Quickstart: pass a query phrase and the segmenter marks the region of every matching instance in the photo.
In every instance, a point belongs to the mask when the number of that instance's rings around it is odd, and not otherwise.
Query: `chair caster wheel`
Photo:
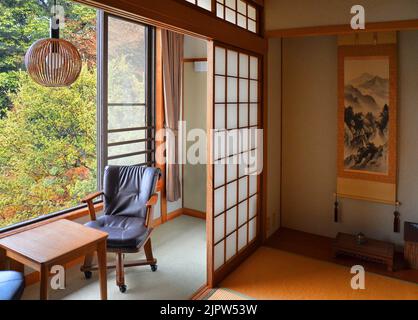
[[[127,286],[126,285],[123,285],[119,286],[119,289],[121,293],[125,293],[127,290]]]
[[[84,271],[85,279],[87,279],[87,280],[92,278],[92,272],[90,271],[86,271],[85,273]]]
[[[158,270],[158,266],[156,265],[151,265],[151,268],[152,272],[156,272]]]

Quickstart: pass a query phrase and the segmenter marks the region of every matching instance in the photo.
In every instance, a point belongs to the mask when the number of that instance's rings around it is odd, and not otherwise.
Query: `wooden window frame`
[[[99,184],[99,189],[102,189],[103,173],[109,161],[126,158],[139,155],[146,155],[146,161],[141,163],[136,163],[133,165],[142,165],[153,166],[156,164],[155,157],[156,146],[155,137],[156,125],[155,116],[156,58],[156,35],[155,28],[149,25],[129,19],[107,13],[98,9],[99,20],[98,18],[99,44],[100,51],[98,54],[100,65],[98,69],[99,76],[98,95],[98,121],[100,128],[100,135],[98,136],[100,148],[100,173],[98,174]],[[115,19],[139,25],[145,27],[145,40],[146,46],[145,51],[146,55],[145,64],[145,101],[138,103],[110,103],[108,100],[108,91],[109,81],[108,68],[109,62],[108,58],[109,52],[109,19]],[[146,112],[145,126],[113,129],[108,129],[108,108],[115,106],[145,106]],[[108,143],[108,135],[112,133],[129,132],[135,131],[146,131],[146,137],[142,139],[113,143]],[[141,151],[110,156],[108,154],[109,147],[146,142],[146,149]]]
[[[146,56],[146,77],[149,81],[146,84],[146,102],[140,105],[146,105],[147,109],[146,123],[147,127],[111,130],[107,129],[107,109],[109,105],[107,97],[108,91],[108,57],[108,17],[116,17],[109,15],[98,9],[97,12],[97,26],[96,30],[97,38],[97,101],[96,105],[97,141],[97,186],[100,191],[103,187],[103,177],[104,169],[107,164],[108,160],[117,159],[142,154],[147,154],[147,161],[136,165],[155,165],[156,161],[155,152],[156,148],[155,135],[156,125],[155,116],[156,64],[155,28],[151,26],[145,25],[146,29],[146,41],[147,45]],[[61,219],[75,220],[88,215],[88,211],[85,205],[81,205],[58,211],[0,229],[0,238],[19,232]],[[116,143],[108,143],[107,140],[108,133],[114,132],[131,131],[139,131],[134,129],[147,130],[147,135],[146,139]],[[123,154],[109,157],[107,153],[108,147],[132,143],[147,142],[147,150],[130,154]],[[95,208],[102,209],[103,204],[100,200],[95,203]],[[142,23],[116,16],[117,19],[126,20],[133,23],[140,24]],[[156,189],[161,190],[162,186],[160,182]]]

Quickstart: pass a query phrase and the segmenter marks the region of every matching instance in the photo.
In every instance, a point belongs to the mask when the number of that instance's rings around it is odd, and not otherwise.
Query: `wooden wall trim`
[[[167,210],[166,187],[166,177],[165,150],[165,137],[160,136],[165,127],[165,116],[163,76],[162,40],[161,35],[161,29],[157,27],[156,34],[156,66],[155,73],[156,79],[155,100],[156,134],[156,159],[157,167],[160,168],[162,175],[160,181],[161,182],[160,189],[161,219],[161,223],[165,222],[167,218]]]
[[[184,57],[183,62],[186,63],[201,62],[206,62],[207,60],[207,58],[185,58]]]
[[[207,213],[196,210],[188,208],[183,208],[183,215],[189,216],[197,218],[206,220],[206,214]]]
[[[204,38],[208,40],[215,40],[226,43],[261,54],[266,53],[267,41],[262,37],[216,17],[210,12],[196,9],[174,0],[143,0],[139,1],[123,0],[74,0],[74,1],[95,7],[106,11],[110,13],[152,25],[189,35]]]
[[[366,30],[353,30],[349,24],[339,25],[319,26],[272,30],[266,31],[266,38],[278,38],[299,37],[314,36],[331,35],[348,34],[368,32],[382,32],[391,31],[414,30],[418,29],[418,19],[413,20],[390,21],[386,22],[376,22],[366,23]]]

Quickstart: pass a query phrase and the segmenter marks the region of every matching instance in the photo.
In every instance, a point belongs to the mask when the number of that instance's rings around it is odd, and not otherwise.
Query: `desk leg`
[[[49,269],[47,266],[43,265],[41,266],[40,277],[40,300],[48,300],[48,295]]]
[[[97,248],[98,263],[99,275],[100,288],[101,298],[103,300],[107,300],[107,266],[106,245],[106,241],[101,241],[103,242],[98,243]]]

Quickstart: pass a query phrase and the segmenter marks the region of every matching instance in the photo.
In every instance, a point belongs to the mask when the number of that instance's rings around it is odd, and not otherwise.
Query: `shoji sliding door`
[[[208,261],[209,283],[213,284],[232,268],[256,243],[260,238],[261,208],[260,166],[262,162],[262,134],[260,134],[262,116],[261,111],[261,59],[256,55],[220,44],[212,43],[209,47],[209,79],[214,78],[209,86],[210,102],[208,109],[208,126],[213,129],[210,139],[209,148],[209,156],[213,162],[208,168],[208,213],[210,217],[208,224],[208,236],[212,237],[208,240]]]

